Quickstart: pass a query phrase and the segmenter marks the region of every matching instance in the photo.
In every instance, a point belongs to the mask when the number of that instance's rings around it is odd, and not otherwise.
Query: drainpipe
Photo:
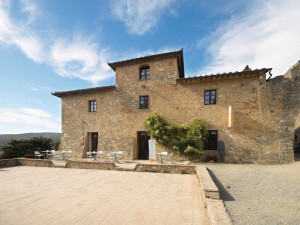
[[[269,76],[266,81],[268,81],[272,76],[271,70],[269,70]]]

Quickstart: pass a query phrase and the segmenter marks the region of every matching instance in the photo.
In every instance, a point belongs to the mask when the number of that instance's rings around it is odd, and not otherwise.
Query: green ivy
[[[165,147],[173,149],[177,152],[184,155],[191,156],[201,155],[203,151],[203,145],[204,139],[207,134],[208,130],[208,125],[205,120],[201,119],[196,119],[192,124],[188,125],[176,125],[170,124],[161,116],[155,112],[155,113],[146,118],[145,125],[146,129],[150,132],[151,138],[155,139],[159,143]]]

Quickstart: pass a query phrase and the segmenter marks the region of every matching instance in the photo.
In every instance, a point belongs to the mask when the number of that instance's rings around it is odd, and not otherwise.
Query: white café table
[[[109,153],[112,155],[109,156],[108,154],[108,158],[113,158],[114,162],[118,162],[118,157],[117,159],[118,156],[122,157],[123,156],[123,152],[121,151],[116,151]]]
[[[166,157],[168,154],[168,152],[159,152],[161,153],[157,153],[155,154],[159,157],[160,155],[160,163],[163,164],[163,157]]]

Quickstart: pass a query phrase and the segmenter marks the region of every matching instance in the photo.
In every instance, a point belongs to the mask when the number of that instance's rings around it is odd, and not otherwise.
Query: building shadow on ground
[[[211,171],[213,170],[208,169],[208,171],[211,177],[215,183],[218,188],[220,192],[220,196],[223,201],[235,201],[235,199],[233,197],[222,184],[217,178],[213,172]]]

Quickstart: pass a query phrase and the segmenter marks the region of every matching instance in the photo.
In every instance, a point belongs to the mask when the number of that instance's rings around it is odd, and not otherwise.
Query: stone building
[[[145,118],[156,111],[171,123],[178,124],[188,124],[199,117],[205,119],[209,125],[209,133],[204,158],[209,156],[218,157],[220,161],[243,163],[286,163],[294,161],[294,142],[297,135],[295,131],[300,127],[300,73],[299,62],[283,76],[278,76],[272,79],[271,68],[250,69],[247,65],[242,71],[193,77],[185,77],[183,54],[183,50],[176,51],[116,62],[107,64],[115,71],[116,85],[51,93],[62,99],[62,130],[61,149],[70,149],[75,152],[77,157],[84,157],[87,151],[96,150],[108,151],[124,150],[126,159],[148,159],[148,135],[144,126]],[[157,151],[173,151],[158,145]]]

